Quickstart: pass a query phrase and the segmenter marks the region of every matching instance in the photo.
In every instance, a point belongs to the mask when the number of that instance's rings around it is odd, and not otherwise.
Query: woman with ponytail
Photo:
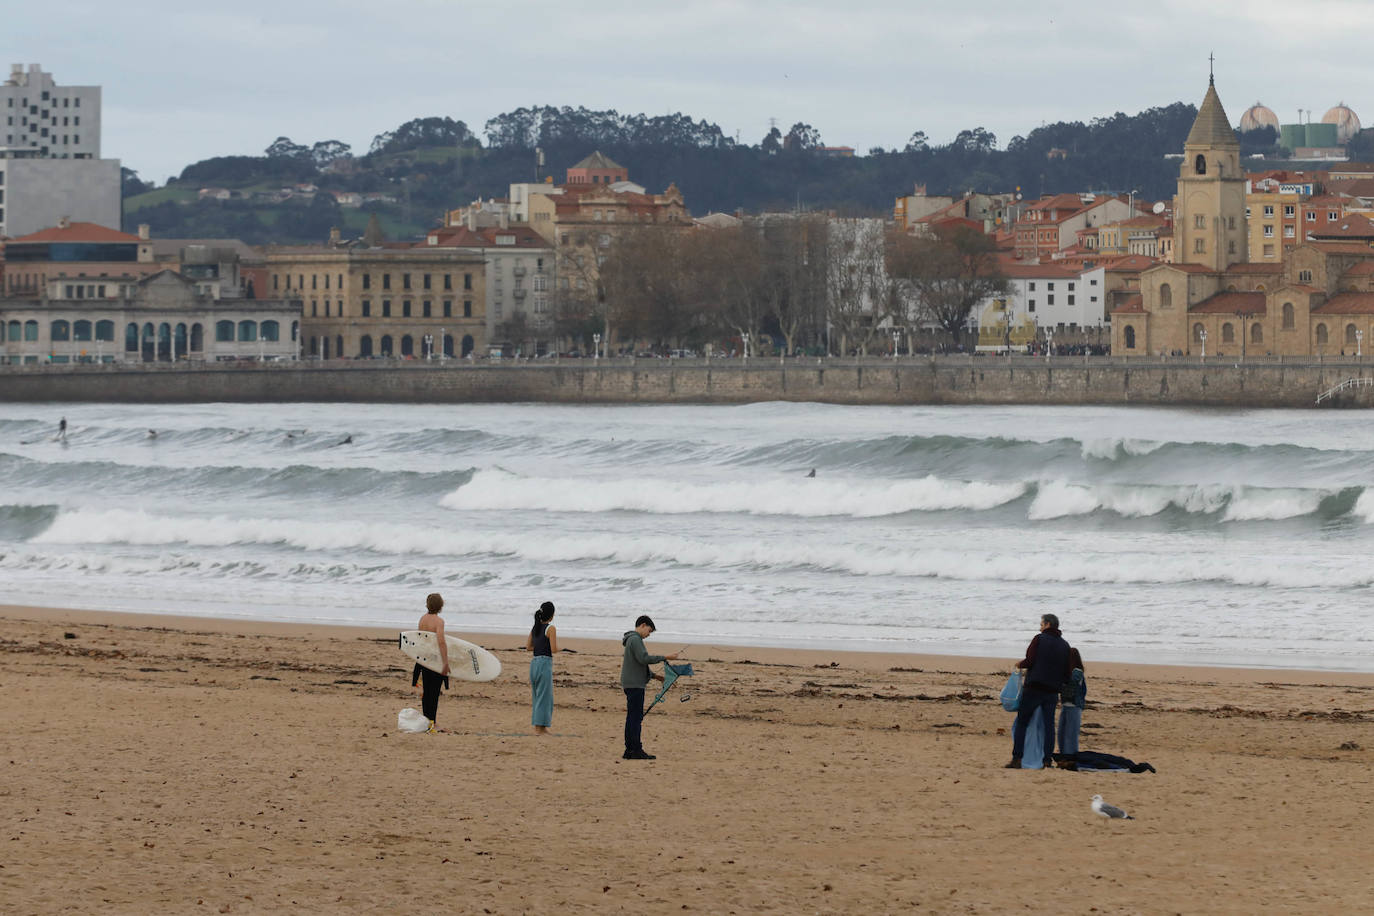
[[[556,629],[551,623],[555,613],[553,602],[545,601],[534,614],[534,623],[527,640],[526,648],[533,653],[529,673],[532,697],[532,724],[536,735],[547,735],[552,722],[553,706],[552,675],[552,656],[558,651]]]

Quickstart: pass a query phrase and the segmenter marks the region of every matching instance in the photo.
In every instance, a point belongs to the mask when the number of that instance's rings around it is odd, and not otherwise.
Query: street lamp
[[[439,340],[440,338],[440,352],[439,357],[441,361],[446,359],[446,329],[441,326]]]
[[[743,357],[746,361],[749,356],[749,350],[750,334],[746,332],[742,334]]]
[[[1049,363],[1053,350],[1053,339],[1054,329],[1048,325],[1046,327],[1046,362]]]
[[[599,361],[602,335],[599,333],[593,333],[594,346],[594,359]]]
[[[1362,359],[1362,339],[1364,335],[1362,329],[1357,329],[1355,332],[1357,343],[1357,359]]]
[[[422,337],[425,349],[425,356],[427,360],[433,360],[433,343],[434,339],[432,334],[427,333]]]
[[[1199,330],[1199,339],[1201,343],[1201,357],[1202,361],[1205,361],[1206,355],[1206,348],[1207,332],[1205,328]]]
[[[898,346],[899,336],[898,331],[894,328],[891,333],[893,345],[892,359],[896,360],[898,356]]]

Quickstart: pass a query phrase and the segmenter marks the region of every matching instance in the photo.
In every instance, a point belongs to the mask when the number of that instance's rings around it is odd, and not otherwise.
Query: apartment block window
[[[443,278],[443,290],[452,290],[452,278],[450,274],[445,274]]]
[[[403,300],[402,307],[402,317],[411,317],[412,309],[412,304],[411,300]]]
[[[1195,253],[1205,253],[1205,240],[1200,238],[1195,239],[1194,250]]]
[[[311,317],[317,317],[318,313],[318,303],[312,300],[311,305]]]
[[[469,273],[464,273],[464,279],[463,288],[466,290],[470,290],[473,288],[472,283],[472,275]]]
[[[312,280],[311,287],[312,291],[317,289],[317,282],[318,280],[317,275],[312,275]]]
[[[329,300],[324,300],[324,317],[331,317],[330,312],[330,305]]]
[[[1098,302],[1098,297],[1094,295],[1095,296],[1090,296],[1090,303],[1094,303]]]
[[[342,290],[344,286],[343,274],[337,274],[337,288]]]
[[[403,289],[407,290],[411,289],[411,275],[408,273],[403,273]]]
[[[381,301],[382,311],[382,317],[391,317],[391,301],[386,299]]]
[[[432,308],[430,300],[422,300],[422,317],[428,318],[432,316]]]
[[[330,277],[326,274],[324,277],[324,288],[329,291],[330,288]]]
[[[389,273],[382,274],[382,287],[385,291],[391,289],[391,279]]]
[[[1054,306],[1054,294],[1047,294],[1047,305]]]
[[[1250,219],[1252,215],[1251,208],[1247,206],[1245,209],[1245,215],[1246,219]]]
[[[1295,228],[1292,226],[1285,226],[1283,234],[1285,238],[1295,238]]]
[[[423,274],[423,289],[427,290],[431,289],[431,274]]]
[[[370,300],[364,299],[361,302],[361,313],[362,317],[371,317],[371,304]]]
[[[273,274],[272,278],[274,291],[279,290],[279,275]]]
[[[1263,247],[1263,258],[1274,258],[1274,244],[1265,244]]]
[[[472,318],[472,304],[471,300],[464,300],[463,305],[463,317]]]
[[[371,289],[371,279],[370,274],[362,274],[362,289],[367,290]]]
[[[1047,283],[1047,289],[1051,291],[1055,290],[1055,285],[1053,281]]]
[[[1200,229],[1205,228],[1205,217],[1201,214],[1196,214],[1194,221],[1195,227]]]
[[[1315,211],[1306,211],[1306,221],[1311,222],[1316,222],[1316,215]]]
[[[1236,229],[1236,221],[1234,217],[1228,217],[1227,223],[1229,229]]]
[[[304,275],[298,275],[298,289],[304,290],[305,286],[304,281]]]
[[[1290,204],[1284,206],[1284,218],[1291,218],[1295,216],[1295,206]]]
[[[1308,284],[1312,282],[1312,270],[1299,270],[1298,277],[1300,283]]]
[[[447,318],[452,317],[452,300],[443,300],[443,317]]]
[[[1328,211],[1328,221],[1333,222],[1337,221],[1338,217],[1337,211]]]
[[[1068,290],[1071,292],[1075,290],[1075,282],[1071,280],[1068,284]]]
[[[1036,285],[1035,281],[1028,281],[1028,291],[1036,291]]]
[[[1032,299],[1028,301],[1028,311],[1032,313],[1036,311],[1036,300]]]
[[[1272,218],[1274,215],[1274,209],[1273,205],[1265,205],[1263,208],[1263,216],[1267,218]]]
[[[1267,224],[1263,226],[1263,236],[1266,238],[1272,238],[1274,235],[1274,229],[1273,225]]]
[[[1097,286],[1098,284],[1098,280],[1094,278],[1090,280],[1090,285],[1093,286]]]
[[[1075,305],[1075,295],[1071,294],[1067,296],[1067,304],[1071,306]]]

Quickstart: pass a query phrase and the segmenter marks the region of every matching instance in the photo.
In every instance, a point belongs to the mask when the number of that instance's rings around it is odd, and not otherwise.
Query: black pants
[[[624,732],[625,752],[643,752],[641,733],[644,710],[645,688],[623,688],[626,696],[626,716]]]
[[[432,722],[437,720],[437,708],[442,686],[447,686],[447,678],[443,675],[417,665],[416,669],[422,680],[423,687],[422,700],[422,711],[424,716]]]

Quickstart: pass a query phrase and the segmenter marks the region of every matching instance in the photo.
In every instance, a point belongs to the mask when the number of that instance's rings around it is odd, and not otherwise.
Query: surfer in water
[[[448,687],[448,675],[450,671],[447,643],[445,638],[443,621],[439,615],[445,603],[439,593],[430,593],[426,600],[426,613],[420,618],[417,629],[435,633],[443,664],[442,674],[431,671],[417,663],[414,667],[412,675],[412,690],[417,689],[418,684],[423,678],[422,711],[429,724],[428,733],[437,734],[437,707],[441,689]]]
[[[67,431],[67,421],[65,417],[62,417],[59,422],[58,437],[60,439],[65,439]]]
[[[529,673],[532,701],[532,724],[536,735],[547,735],[552,722],[553,704],[552,677],[552,657],[558,651],[556,629],[551,623],[555,613],[555,605],[546,600],[534,614],[534,623],[527,640],[526,648],[533,653]]]

